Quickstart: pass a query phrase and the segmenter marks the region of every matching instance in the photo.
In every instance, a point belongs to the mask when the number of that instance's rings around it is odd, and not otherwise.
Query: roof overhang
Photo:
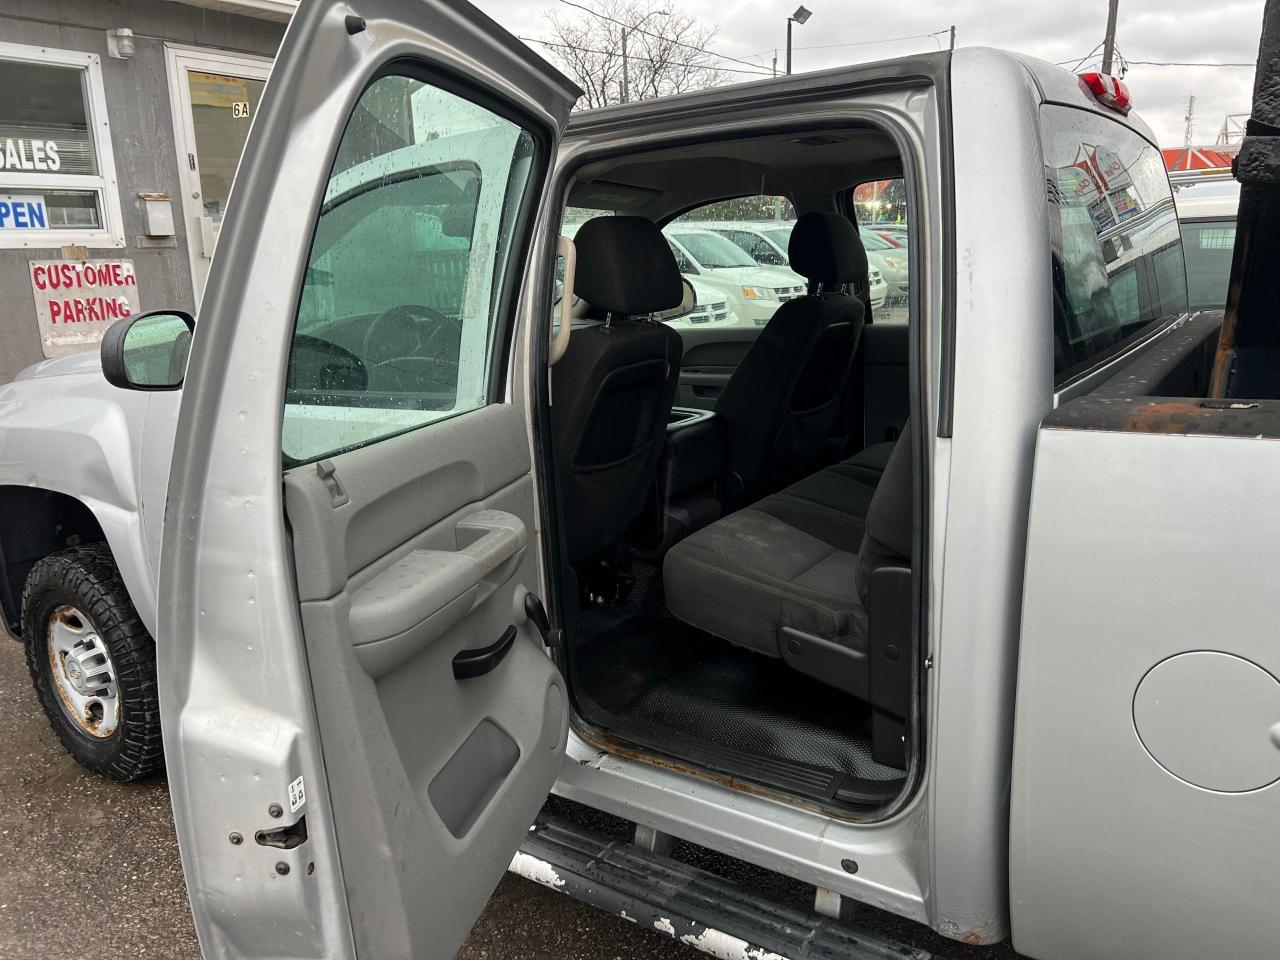
[[[170,0],[170,2],[182,3],[186,5],[279,22],[287,22],[296,10],[299,0]]]

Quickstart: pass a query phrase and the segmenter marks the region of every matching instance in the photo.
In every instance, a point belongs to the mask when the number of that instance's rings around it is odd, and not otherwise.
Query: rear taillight
[[[1129,91],[1123,81],[1109,75],[1097,72],[1080,73],[1079,78],[1094,98],[1101,104],[1126,116],[1132,107]]]

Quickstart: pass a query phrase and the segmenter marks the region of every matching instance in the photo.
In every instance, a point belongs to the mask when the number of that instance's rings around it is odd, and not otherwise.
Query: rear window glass
[[[1236,231],[1236,221],[1232,219],[1182,221],[1181,228],[1186,264],[1189,306],[1191,310],[1225,309]]]
[[[1160,152],[1122,124],[1084,110],[1048,105],[1040,111],[1050,218],[1054,305],[1055,371],[1061,381],[1094,365],[1162,318],[1187,310],[1187,281],[1175,206]]]

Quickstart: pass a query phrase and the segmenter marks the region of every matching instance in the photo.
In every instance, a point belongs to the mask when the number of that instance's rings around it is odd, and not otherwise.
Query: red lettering
[[[121,264],[117,263],[112,263],[110,267],[111,284],[122,287],[125,283]]]
[[[75,321],[73,303],[71,300],[65,299],[61,301],[62,307],[62,313],[63,323],[70,323]]]
[[[42,290],[46,289],[45,274],[45,267],[42,265],[38,265],[33,268],[33,281],[37,289]]]
[[[85,315],[85,304],[83,300],[77,299],[73,301],[75,318],[76,322],[84,322],[86,318]]]
[[[56,300],[51,300],[49,304],[50,315],[51,323],[56,324],[62,314],[60,302]]]
[[[126,298],[120,297],[118,301],[121,317],[126,317],[131,316],[131,306]]]
[[[101,314],[101,305],[104,299],[99,297],[89,300],[87,306],[88,320],[93,321],[99,321],[103,318]]]
[[[72,266],[68,264],[63,264],[61,270],[62,286],[69,288],[75,285],[75,272]]]

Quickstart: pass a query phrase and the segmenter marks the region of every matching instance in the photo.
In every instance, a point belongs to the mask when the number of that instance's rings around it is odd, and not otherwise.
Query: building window
[[[99,58],[92,54],[0,42],[0,123],[0,248],[55,248],[74,243],[97,248],[124,246],[124,236]]]

